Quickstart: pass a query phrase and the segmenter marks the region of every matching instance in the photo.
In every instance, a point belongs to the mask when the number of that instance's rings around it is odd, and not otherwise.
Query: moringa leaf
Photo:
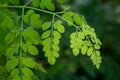
[[[34,62],[33,59],[29,58],[22,58],[22,64],[28,67],[33,68],[36,66],[35,60]]]
[[[28,52],[32,55],[38,55],[38,50],[35,46],[29,45],[26,47],[28,48]]]
[[[18,59],[15,57],[13,57],[9,60],[8,60],[5,67],[6,67],[6,70],[10,71],[12,69],[16,67],[18,63]]]
[[[38,0],[32,0],[32,5],[35,7],[39,7],[39,5],[40,1]]]
[[[5,42],[7,43],[11,43],[14,39],[15,38],[15,34],[13,33],[8,33],[5,38]]]
[[[42,30],[46,30],[47,29],[51,26],[51,22],[45,22],[42,26]]]
[[[51,56],[52,57],[48,57],[48,61],[51,65],[55,64],[56,60],[55,57]]]
[[[55,6],[52,2],[49,2],[45,3],[45,5],[48,10],[53,11],[55,10]]]
[[[81,50],[81,52],[84,56],[87,52],[88,48],[86,44],[84,45],[83,46]]]
[[[41,36],[41,39],[44,39],[50,36],[51,31],[49,30],[45,31]]]

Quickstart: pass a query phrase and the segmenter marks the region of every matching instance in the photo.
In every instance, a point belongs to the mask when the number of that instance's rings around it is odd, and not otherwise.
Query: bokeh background
[[[84,15],[88,23],[91,27],[95,28],[98,38],[101,40],[102,44],[101,51],[100,49],[102,58],[103,56],[103,61],[99,70],[96,69],[95,66],[93,66],[91,61],[90,60],[87,56],[82,56],[81,54],[77,57],[73,56],[69,47],[69,33],[73,30],[69,28],[65,31],[67,31],[63,36],[62,43],[60,46],[62,47],[62,51],[60,52],[61,56],[62,57],[58,58],[56,64],[52,66],[46,65],[44,66],[47,71],[47,73],[38,73],[40,79],[43,80],[120,80],[120,0],[67,0],[66,5],[72,6],[71,7],[72,11],[77,12],[81,15]]]

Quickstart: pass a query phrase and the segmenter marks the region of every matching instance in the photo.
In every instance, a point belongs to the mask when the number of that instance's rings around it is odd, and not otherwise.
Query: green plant
[[[37,46],[41,45],[43,46],[43,50],[45,53],[45,57],[47,57],[48,62],[52,65],[56,62],[56,58],[60,57],[59,56],[60,47],[59,47],[61,36],[65,31],[65,27],[62,22],[66,22],[69,28],[73,27],[76,29],[75,32],[71,33],[70,38],[71,47],[74,55],[76,56],[80,53],[80,49],[83,55],[87,54],[90,58],[95,66],[99,69],[101,61],[100,51],[99,51],[101,43],[99,39],[96,36],[94,29],[89,26],[86,21],[84,17],[84,16],[78,14],[71,11],[70,11],[68,6],[63,6],[63,5],[60,7],[64,10],[60,12],[56,12],[56,7],[52,0],[30,0],[26,3],[24,5],[20,5],[20,0],[1,0],[0,3],[0,29],[1,34],[5,34],[4,35],[0,35],[1,36],[0,41],[0,52],[3,60],[4,56],[5,56],[7,60],[3,66],[0,66],[1,72],[0,76],[1,75],[7,74],[3,77],[2,75],[0,78],[2,80],[27,80],[25,79],[32,80],[38,80],[37,76],[34,74],[33,70],[39,70],[43,72],[46,72],[42,66],[41,64],[36,61],[35,60],[34,56],[36,56],[40,53]],[[46,13],[52,15],[52,20],[51,18],[46,20],[41,19],[41,18],[46,16],[39,14]],[[57,0],[58,4],[64,4],[65,0]],[[21,14],[17,12],[15,12],[16,9],[20,9]],[[31,6],[27,5],[31,4]]]

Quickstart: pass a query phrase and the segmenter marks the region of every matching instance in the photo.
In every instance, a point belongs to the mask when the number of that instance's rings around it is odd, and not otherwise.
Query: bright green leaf
[[[44,46],[50,44],[51,42],[51,38],[46,38],[43,42],[43,44]]]
[[[63,25],[59,25],[58,24],[57,29],[60,33],[64,33],[65,31],[65,29]]]
[[[34,14],[35,13],[34,10],[28,10],[26,14],[28,16],[30,16]]]
[[[61,38],[61,34],[57,31],[53,31],[53,36],[56,38],[60,39]]]
[[[78,48],[74,48],[73,51],[74,56],[77,56],[79,53],[79,49]]]
[[[48,56],[48,61],[51,65],[55,64],[56,60],[55,57],[51,57],[53,56],[49,57]]]
[[[87,45],[83,45],[82,50],[81,48],[81,52],[84,56],[86,54],[88,49]]]
[[[51,26],[51,22],[45,22],[42,26],[42,30],[46,30],[47,29]]]
[[[55,6],[52,2],[49,2],[45,3],[45,5],[48,10],[53,11],[55,10]]]
[[[57,51],[53,51],[54,58],[55,57],[59,57],[59,53]]]
[[[55,51],[59,51],[60,49],[58,45],[53,44],[52,47]]]
[[[58,38],[53,38],[53,40],[54,44],[58,45],[60,42]]]
[[[74,14],[73,19],[77,25],[82,25],[83,21],[82,23],[82,20],[78,14]]]
[[[32,55],[37,55],[38,53],[38,49],[34,46],[30,45],[26,46],[28,47],[28,52]]]
[[[41,36],[41,39],[44,39],[50,36],[51,31],[49,30],[45,31]]]
[[[89,49],[88,47],[87,56],[90,56],[91,55],[93,51],[93,47],[90,47]]]

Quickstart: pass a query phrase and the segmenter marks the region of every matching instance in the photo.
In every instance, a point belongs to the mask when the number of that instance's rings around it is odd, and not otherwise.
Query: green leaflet
[[[30,77],[32,77],[34,73],[28,68],[26,67],[27,68],[22,68],[23,75]]]
[[[55,57],[51,56],[52,57],[48,57],[48,61],[52,66],[56,61]]]
[[[54,44],[58,45],[60,42],[58,38],[53,38],[53,40]]]
[[[27,16],[29,17],[35,13],[34,10],[28,10],[26,13]]]
[[[76,57],[79,53],[79,49],[78,48],[74,48],[73,51],[73,53]]]
[[[30,41],[34,44],[39,44],[40,38],[39,34],[34,30],[33,29],[32,27],[29,27],[22,32],[23,36],[24,37],[26,41]]]
[[[26,15],[24,15],[23,20],[26,24],[29,23],[29,17]]]
[[[23,43],[22,46],[23,51],[26,53],[27,51],[27,45]]]
[[[62,17],[67,20],[67,22],[68,26],[72,26],[73,22],[72,16],[73,18],[73,12],[68,12],[64,14],[63,15]]]
[[[34,27],[39,29],[40,27],[41,29],[42,23],[40,19],[39,21],[40,15],[39,14],[34,14],[30,16],[30,21],[31,23]]]
[[[43,42],[43,44],[44,46],[50,44],[51,40],[51,38],[46,38]]]
[[[41,36],[41,39],[44,39],[50,36],[51,31],[49,30],[45,31]]]
[[[40,8],[42,9],[46,8],[51,11],[54,11],[55,10],[55,6],[52,2],[52,0],[42,0],[40,3]]]
[[[81,48],[81,52],[84,56],[86,54],[88,49],[87,45],[83,45],[82,50]]]
[[[62,4],[65,3],[65,0],[57,0],[58,2]]]
[[[36,64],[31,58],[22,58],[22,64],[28,67],[33,68],[37,65]]]
[[[83,21],[82,23],[82,20],[78,14],[74,14],[73,17],[74,22],[78,25],[82,25]]]
[[[52,47],[55,51],[59,51],[60,49],[58,45],[53,44]]]
[[[38,0],[32,0],[32,5],[35,7],[39,7],[39,5],[40,1]]]
[[[13,56],[14,52],[14,48],[11,47],[6,50],[6,54],[5,54],[7,58],[11,58]]]
[[[53,51],[53,54],[56,58],[59,57],[59,53],[57,51]]]
[[[28,45],[27,48],[28,48],[28,52],[32,55],[38,55],[38,50],[35,46],[31,45]]]
[[[15,34],[13,33],[8,33],[5,38],[5,42],[7,43],[11,43],[14,39],[15,38]]]
[[[6,66],[5,66],[7,71],[9,71],[17,66],[18,62],[18,59],[16,57],[12,57],[11,59],[7,61]]]
[[[41,9],[45,9],[44,1],[41,1],[40,3],[40,7]]]
[[[93,47],[90,47],[89,49],[88,47],[87,56],[90,56],[91,55],[93,51]]]
[[[53,11],[55,10],[55,6],[52,2],[49,2],[45,3],[45,5],[48,10]]]
[[[19,74],[20,73],[18,68],[14,68],[11,72],[11,73],[10,77],[13,78],[15,77],[13,76],[18,76]]]
[[[60,25],[59,26],[58,24],[57,29],[60,33],[64,33],[65,31],[65,30],[64,26]]]
[[[61,34],[57,31],[53,31],[53,36],[56,38],[60,39],[61,38]]]
[[[51,22],[45,22],[42,26],[42,30],[46,30],[47,29],[51,26]]]

